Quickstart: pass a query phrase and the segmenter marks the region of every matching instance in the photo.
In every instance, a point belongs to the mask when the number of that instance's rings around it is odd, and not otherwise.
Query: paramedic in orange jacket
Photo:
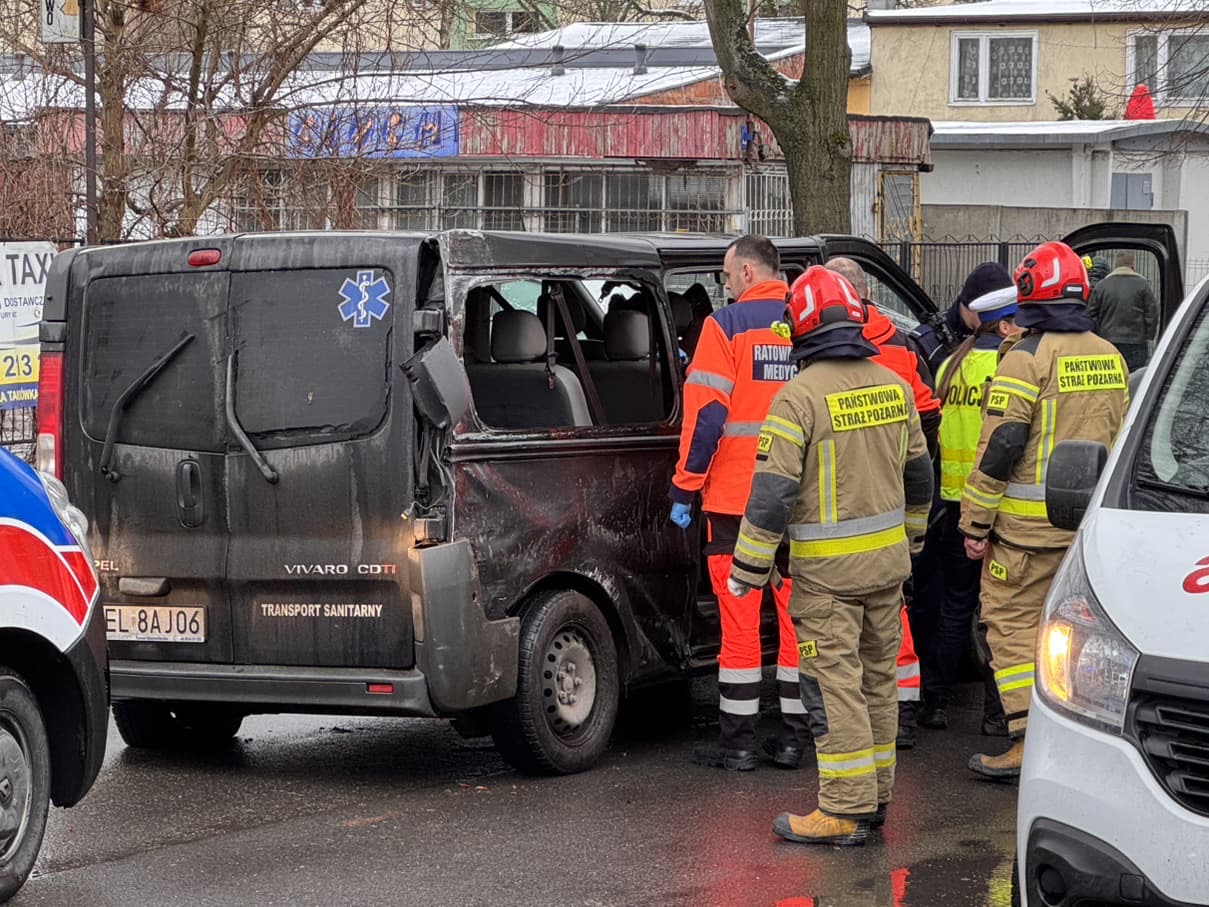
[[[752,481],[759,434],[773,397],[796,372],[789,360],[790,342],[772,332],[771,325],[783,318],[789,286],[780,278],[779,251],[766,237],[751,235],[739,238],[728,247],[723,264],[727,290],[737,302],[711,314],[705,321],[684,386],[685,411],[678,463],[670,494],[673,503],[670,519],[683,529],[689,527],[693,499],[700,493],[708,534],[705,552],[711,583],[719,602],[722,636],[719,664],[719,745],[697,748],[693,761],[734,771],[749,771],[756,767],[755,737],[761,685],[760,589],[737,598],[726,589],[740,524]],[[780,768],[797,768],[810,737],[798,683],[797,639],[787,611],[791,584],[787,578],[773,584],[779,630],[777,681],[783,724],[779,737],[765,741],[764,750]]]
[[[870,302],[868,280],[862,268],[852,259],[836,257],[827,261],[826,268],[845,275],[867,307],[867,318],[862,335],[877,347],[879,352],[872,360],[893,372],[910,385],[930,455],[935,455],[941,415],[940,400],[934,395],[931,372],[915,353],[893,323]],[[899,728],[896,742],[899,749],[909,749],[915,744],[916,709],[920,698],[921,666],[915,647],[905,605],[900,612],[902,641],[898,655],[896,672],[899,709]]]

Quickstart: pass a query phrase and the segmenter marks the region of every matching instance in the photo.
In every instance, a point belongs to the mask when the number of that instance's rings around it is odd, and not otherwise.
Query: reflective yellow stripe
[[[838,507],[836,501],[835,446],[834,440],[825,440],[819,446],[819,515],[821,523],[835,523],[838,519]]]
[[[919,533],[926,531],[928,520],[928,513],[915,513],[908,511],[905,516],[905,527],[909,530],[913,530]]]
[[[764,430],[790,441],[800,447],[804,446],[805,437],[800,427],[789,421],[773,415],[767,415]]]
[[[999,504],[999,513],[1028,518],[1047,519],[1048,517],[1045,501],[1026,500],[1004,496]]]
[[[994,673],[994,679],[998,682],[999,680],[1025,674],[1033,674],[1035,670],[1035,662],[1031,663],[1024,663],[999,670]]]
[[[761,542],[743,533],[739,533],[736,543],[735,550],[742,553],[758,563],[770,562],[774,557],[777,545]]]
[[[962,490],[962,495],[967,498],[976,505],[989,510],[994,510],[999,508],[1003,496],[1002,492],[996,495],[991,495],[981,492],[967,483]]]
[[[860,751],[836,754],[816,754],[819,776],[832,778],[857,776],[876,773],[875,757],[873,748]]]
[[[1043,405],[1041,427],[1042,428],[1038,447],[1035,480],[1037,484],[1043,483],[1050,456],[1054,446],[1054,440],[1056,416],[1056,400],[1046,400]]]
[[[1016,395],[1031,404],[1037,401],[1040,389],[1039,387],[1017,379],[1002,376],[998,376],[993,379],[991,386],[991,392],[997,390]]]
[[[828,557],[870,552],[893,546],[906,540],[906,531],[904,526],[900,525],[877,532],[837,539],[829,539],[806,541],[790,541],[790,552],[793,557],[808,558]]]
[[[892,742],[891,743],[882,745],[875,745],[874,750],[874,756],[876,767],[882,769],[892,767],[896,764],[896,744]]]

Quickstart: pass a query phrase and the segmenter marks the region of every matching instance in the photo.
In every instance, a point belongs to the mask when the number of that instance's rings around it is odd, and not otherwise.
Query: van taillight
[[[58,352],[42,352],[40,357],[37,410],[37,436],[35,454],[35,466],[38,470],[52,474],[62,480],[63,382],[63,354]]]

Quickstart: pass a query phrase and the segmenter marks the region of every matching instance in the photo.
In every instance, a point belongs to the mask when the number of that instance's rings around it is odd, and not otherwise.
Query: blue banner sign
[[[287,147],[289,156],[295,158],[413,158],[452,157],[458,155],[458,108],[451,106],[436,105],[419,107],[330,107],[299,110],[290,114]]]

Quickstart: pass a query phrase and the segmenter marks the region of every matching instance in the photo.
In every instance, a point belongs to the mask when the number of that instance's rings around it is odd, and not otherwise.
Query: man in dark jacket
[[[1086,312],[1096,325],[1096,333],[1113,344],[1121,353],[1131,371],[1144,367],[1149,359],[1149,342],[1156,336],[1158,323],[1158,304],[1147,279],[1135,271],[1136,259],[1134,252],[1126,250],[1118,253],[1115,260],[1116,268],[1094,286]]]
[[[969,310],[968,303],[988,291],[997,278],[1002,267],[993,262],[987,262],[977,266],[966,279],[961,290],[952,305],[932,322],[923,324],[910,336],[916,352],[934,375],[945,360],[953,353],[957,346],[977,328],[979,323],[978,316]]]

